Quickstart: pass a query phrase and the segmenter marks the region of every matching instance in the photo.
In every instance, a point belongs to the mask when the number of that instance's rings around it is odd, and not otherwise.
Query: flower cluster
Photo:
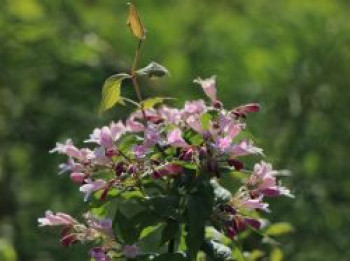
[[[156,183],[169,190],[159,190],[156,195],[176,194],[177,198],[185,198],[192,193],[194,180],[216,180],[218,185],[222,176],[230,172],[242,172],[245,176],[238,190],[229,192],[229,198],[225,200],[215,200],[210,210],[210,221],[230,238],[234,238],[240,232],[248,228],[256,230],[262,228],[262,222],[254,213],[258,211],[269,212],[269,204],[264,200],[268,197],[292,196],[289,190],[277,181],[278,171],[273,170],[271,164],[262,161],[254,165],[253,171],[248,171],[243,162],[243,156],[256,155],[263,156],[263,150],[255,145],[245,134],[246,125],[244,120],[248,114],[260,111],[260,106],[255,103],[248,104],[227,110],[217,96],[216,79],[212,77],[204,80],[199,78],[193,82],[200,85],[209,100],[208,104],[203,100],[186,101],[183,108],[179,109],[162,105],[156,108],[146,108],[142,106],[128,117],[125,122],[120,121],[94,130],[85,143],[94,145],[95,147],[77,148],[70,139],[63,143],[57,143],[51,153],[56,152],[68,156],[68,161],[60,165],[60,173],[69,173],[71,180],[79,186],[86,202],[93,197],[101,202],[107,201],[122,191],[139,191],[145,200],[155,195],[148,191],[145,184]],[[45,218],[40,218],[39,223],[43,226],[63,226],[62,244],[67,246],[79,241],[84,242],[88,241],[99,242],[100,245],[91,249],[89,255],[96,260],[110,260],[115,255],[120,254],[132,259],[143,253],[137,245],[124,243],[112,228],[112,221],[108,219],[99,219],[90,214],[85,215],[86,225],[80,223],[68,215],[61,213],[54,214],[48,211]],[[186,211],[178,217],[177,223],[183,222]]]

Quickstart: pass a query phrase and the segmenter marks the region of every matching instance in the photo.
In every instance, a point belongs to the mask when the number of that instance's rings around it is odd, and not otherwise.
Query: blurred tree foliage
[[[287,199],[277,206],[271,216],[272,221],[289,221],[295,226],[295,232],[282,240],[286,260],[346,260],[350,255],[349,243],[350,219],[350,185],[348,151],[350,140],[349,102],[350,94],[350,43],[349,2],[345,0],[319,0],[315,1],[295,0],[272,1],[268,0],[189,0],[183,1],[167,0],[138,0],[137,4],[148,33],[143,53],[142,66],[153,60],[166,65],[173,77],[157,82],[145,83],[143,90],[145,97],[150,93],[179,97],[178,104],[189,98],[201,97],[199,88],[190,82],[198,75],[205,77],[217,74],[220,96],[226,104],[235,105],[256,100],[263,104],[263,112],[248,119],[251,130],[258,138],[257,143],[265,148],[275,166],[292,170],[291,187],[295,189],[296,199],[292,201]],[[88,136],[93,127],[124,116],[126,108],[116,108],[101,119],[96,113],[100,97],[101,85],[106,77],[120,70],[126,70],[130,65],[135,42],[125,27],[126,13],[126,1],[108,0],[0,0],[0,141],[0,236],[15,247],[16,255],[9,246],[6,250],[11,261],[16,260],[84,260],[86,249],[77,247],[67,250],[60,247],[56,237],[38,229],[36,220],[48,208],[75,214],[81,213],[84,208],[81,195],[65,176],[56,176],[59,157],[48,155],[48,150],[54,146],[56,140],[73,137],[75,141],[81,141]],[[122,89],[125,96],[133,95],[127,83]]]

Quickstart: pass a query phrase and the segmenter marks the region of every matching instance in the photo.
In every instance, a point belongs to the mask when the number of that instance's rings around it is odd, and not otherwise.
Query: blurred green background
[[[253,115],[248,119],[249,130],[257,137],[257,141],[277,168],[289,168],[294,174],[288,181],[296,196],[295,200],[283,199],[273,205],[269,218],[274,221],[289,221],[295,228],[295,232],[281,239],[286,260],[350,260],[350,174],[349,170],[350,122],[349,104],[350,94],[350,2],[346,0],[182,0],[135,0],[148,33],[140,64],[144,65],[154,60],[166,66],[171,71],[171,77],[157,82],[144,82],[142,93],[146,96],[156,95],[177,97],[179,106],[184,100],[203,97],[200,88],[191,82],[197,76],[207,77],[216,74],[218,78],[219,95],[227,107],[249,102],[260,102],[263,108],[261,113]],[[86,208],[76,187],[70,184],[67,176],[57,176],[57,164],[64,158],[47,153],[57,142],[71,136],[80,145],[95,126],[105,124],[110,120],[124,118],[129,109],[118,107],[100,118],[96,113],[100,98],[101,86],[106,76],[128,69],[131,63],[136,42],[125,25],[127,14],[126,0],[0,0],[0,233],[0,261],[86,260],[87,248],[76,246],[65,250],[59,245],[57,232],[37,228],[37,219],[47,209],[80,215]],[[126,85],[123,89],[123,95],[129,97],[134,95],[130,86]]]

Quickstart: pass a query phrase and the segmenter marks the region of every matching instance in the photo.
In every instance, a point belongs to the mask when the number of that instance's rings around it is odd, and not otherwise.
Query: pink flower
[[[69,158],[67,162],[68,163],[63,163],[59,164],[59,174],[63,174],[62,173],[71,171],[74,172],[81,172],[84,168],[82,164],[74,162],[75,161],[71,158]]]
[[[176,128],[168,133],[167,137],[168,143],[169,144],[175,147],[180,147],[185,148],[189,146],[182,137],[181,134],[182,134],[180,129]]]
[[[101,129],[97,128],[94,130],[92,134],[90,134],[90,138],[84,142],[91,143],[96,143],[104,147],[105,148],[110,148],[114,146],[114,142],[120,139],[121,136],[126,132],[126,128],[120,120],[118,123],[116,123],[112,122],[109,127],[107,126],[102,127]]]
[[[106,181],[101,179],[97,179],[96,181],[92,181],[91,179],[87,179],[86,181],[85,179],[86,184],[82,185],[79,190],[85,194],[84,199],[84,201],[87,201],[90,196],[93,192],[97,191],[103,188],[107,185],[107,183]]]
[[[145,137],[144,144],[146,147],[150,147],[162,141],[161,140],[160,133],[156,125],[152,124],[149,124],[145,131]]]
[[[127,258],[135,258],[139,255],[140,255],[141,252],[139,247],[135,244],[131,245],[124,245],[122,249],[122,251],[123,255]]]
[[[159,115],[168,123],[178,125],[181,119],[181,115],[179,110],[175,108],[170,108],[166,106],[161,106],[158,110]]]
[[[194,101],[186,101],[185,104],[184,108],[181,112],[182,116],[185,117],[189,115],[195,114],[199,114],[204,113],[207,109],[205,104],[203,100],[198,100]]]
[[[194,82],[200,84],[203,89],[205,93],[211,100],[214,104],[218,99],[217,98],[216,79],[216,76],[211,76],[213,77],[202,80],[201,78],[197,78]]]
[[[201,121],[199,117],[194,115],[189,116],[186,120],[186,123],[194,130],[199,133],[203,133],[204,131],[202,127]]]
[[[70,157],[75,158],[79,160],[81,160],[83,159],[83,155],[81,151],[73,145],[73,143],[71,139],[69,139],[65,142],[67,143],[56,143],[56,147],[49,151],[51,153],[57,152],[61,154],[65,154]]]
[[[263,161],[259,163],[255,164],[254,168],[254,172],[248,181],[248,185],[254,188],[252,191],[253,194],[262,195],[269,197],[275,197],[283,195],[290,197],[294,197],[290,192],[290,190],[285,187],[277,185],[276,176],[279,171],[273,170],[272,165]]]
[[[148,147],[147,147],[144,145],[137,145],[133,147],[133,151],[135,158],[140,159],[145,157],[148,151]]]
[[[218,137],[215,142],[215,147],[219,149],[222,153],[226,152],[230,149],[232,142],[232,138],[228,136],[224,137]]]
[[[55,214],[53,214],[53,212],[49,210],[45,212],[45,217],[43,218],[38,218],[39,226],[57,226],[61,225],[66,226],[71,226],[79,222],[76,221],[76,220],[69,215],[64,213],[58,212]]]
[[[235,120],[230,117],[224,115],[220,115],[219,121],[220,129],[221,133],[222,133],[230,137],[231,137],[231,139],[235,138],[245,127],[245,124],[239,123],[240,122],[235,122]]]
[[[253,142],[250,140],[243,139],[240,143],[239,143],[233,146],[232,147],[230,151],[231,156],[235,157],[238,156],[243,156],[251,154],[262,154],[263,149],[256,147],[253,146]]]
[[[126,122],[126,127],[127,131],[132,132],[141,132],[145,130],[145,128],[143,124],[137,121],[136,121],[134,116],[131,116],[130,118],[129,116],[129,120],[128,118]]]
[[[262,196],[254,199],[244,199],[240,202],[240,206],[249,210],[258,209],[268,212],[269,212],[268,205],[269,207],[268,203],[264,203],[262,200],[263,198]]]

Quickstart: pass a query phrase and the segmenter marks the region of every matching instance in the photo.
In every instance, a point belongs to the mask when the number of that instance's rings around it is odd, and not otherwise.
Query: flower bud
[[[69,235],[65,235],[60,241],[61,244],[65,247],[67,247],[77,242],[78,240],[76,234],[67,234]]]
[[[233,159],[229,159],[228,162],[229,165],[234,167],[235,169],[235,170],[239,171],[244,168],[244,164],[240,161],[232,158]]]
[[[156,170],[151,174],[152,178],[157,179],[161,178],[162,176],[160,172]]]
[[[214,108],[219,109],[221,109],[223,106],[222,102],[221,102],[218,100],[216,100],[213,104]]]
[[[115,165],[114,170],[115,170],[116,176],[120,176],[125,170],[125,166],[124,162],[119,162]]]
[[[75,183],[79,184],[83,184],[84,182],[84,180],[86,175],[84,173],[74,172],[70,174],[70,179]]]
[[[136,171],[136,166],[134,165],[130,165],[128,168],[127,172],[130,174],[134,174]]]

